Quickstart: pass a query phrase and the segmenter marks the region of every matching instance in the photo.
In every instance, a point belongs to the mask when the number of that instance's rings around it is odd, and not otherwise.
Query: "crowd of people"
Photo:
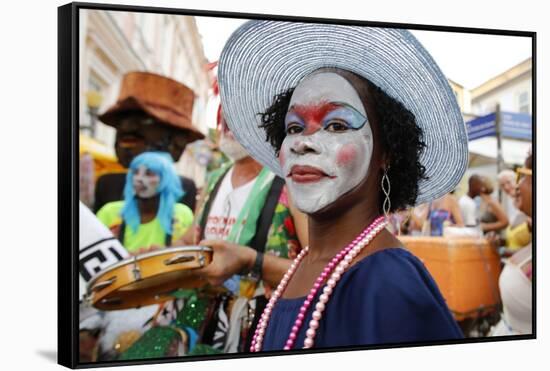
[[[498,191],[494,188],[492,180],[486,176],[474,174],[469,177],[467,191],[457,198],[454,191],[429,203],[420,205],[407,211],[394,216],[395,223],[400,223],[400,227],[394,229],[398,234],[418,236],[445,236],[446,227],[453,227],[451,232],[455,235],[463,228],[464,235],[471,235],[488,236],[492,238],[499,237],[498,242],[502,248],[500,254],[509,254],[528,244],[531,240],[530,217],[520,210],[518,206],[519,201],[516,180],[517,176],[513,169],[505,169],[498,174]]]
[[[530,287],[532,210],[531,195],[532,156],[517,172],[522,178],[517,186],[514,172],[504,171],[498,177],[503,196],[502,204],[493,196],[494,190],[490,180],[477,174],[468,179],[468,191],[458,199],[453,193],[465,171],[468,159],[467,136],[460,112],[446,80],[424,48],[405,30],[264,21],[252,21],[240,27],[227,42],[219,62],[220,105],[217,118],[217,147],[228,160],[209,173],[204,187],[197,190],[192,180],[178,175],[174,165],[188,144],[205,137],[192,125],[193,92],[181,83],[146,71],[125,74],[117,102],[99,118],[116,129],[115,149],[119,162],[128,172],[104,175],[96,180],[94,209],[96,217],[82,204],[80,229],[89,231],[81,242],[81,292],[107,265],[133,257],[149,256],[170,247],[197,246],[212,252],[210,263],[193,271],[201,287],[174,289],[169,300],[134,308],[101,311],[90,306],[90,293],[82,294],[80,318],[82,362],[152,358],[176,356],[461,339],[463,335],[436,284],[421,261],[404,247],[397,235],[445,236],[451,226],[484,236],[505,256],[509,256],[500,281],[504,320],[495,327],[494,335],[528,333],[531,327],[525,287],[517,288],[517,280],[527,276]],[[391,49],[392,53],[352,54],[354,48]],[[288,52],[301,50],[301,59],[288,64]],[[257,60],[262,53],[273,53],[266,63],[242,63]],[[341,34],[356,41],[341,44]],[[324,59],[314,57],[322,50]],[[427,96],[424,101],[410,97]],[[310,67],[301,70],[304,60]]]

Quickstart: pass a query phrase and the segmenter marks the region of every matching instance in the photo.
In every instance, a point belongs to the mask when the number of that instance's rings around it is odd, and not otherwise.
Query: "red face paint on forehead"
[[[355,145],[353,144],[347,144],[342,146],[342,148],[338,151],[336,161],[337,165],[342,166],[346,166],[348,165],[356,159],[357,155],[357,149]]]
[[[334,103],[326,102],[322,102],[318,104],[306,105],[296,105],[292,106],[291,111],[298,115],[304,122],[306,126],[304,133],[305,135],[311,134],[317,131],[321,128],[322,119],[330,112],[340,107],[340,106]]]

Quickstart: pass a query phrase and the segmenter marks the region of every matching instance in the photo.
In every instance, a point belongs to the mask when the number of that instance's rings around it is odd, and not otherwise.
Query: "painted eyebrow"
[[[323,119],[322,126],[324,130],[330,120],[337,118],[344,120],[351,128],[356,130],[360,129],[368,122],[368,118],[352,106],[343,102],[331,102],[329,103],[338,107],[328,112]],[[288,111],[284,121],[285,131],[288,127],[288,123],[291,122],[297,124],[303,128],[305,128],[305,123],[299,114],[293,111],[296,106],[291,106]]]
[[[305,124],[301,117],[296,113],[295,112],[291,112],[289,111],[285,117],[284,123],[285,127],[286,130],[289,122],[295,123],[304,128],[305,128]],[[292,106],[291,110],[293,108]]]

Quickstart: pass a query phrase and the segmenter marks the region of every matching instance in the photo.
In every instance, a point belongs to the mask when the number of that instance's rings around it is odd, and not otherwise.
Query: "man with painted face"
[[[200,342],[225,353],[245,351],[252,339],[247,333],[257,320],[266,301],[265,296],[278,281],[290,264],[289,257],[295,257],[305,243],[305,216],[294,208],[290,201],[283,181],[252,158],[236,140],[226,124],[220,107],[218,111],[219,148],[232,161],[209,175],[202,202],[198,212],[194,243],[211,247],[213,251],[213,262],[198,272],[214,286],[223,287],[222,293],[211,297],[211,315],[205,317]]]
[[[458,106],[446,79],[431,57],[410,32],[405,30],[328,24],[269,21],[249,21],[235,31],[227,42],[221,54],[218,73],[221,99],[226,111],[226,119],[234,135],[253,157],[285,180],[297,208],[307,214],[309,243],[298,255],[281,279],[262,315],[254,334],[250,352],[399,343],[458,339],[463,336],[435,282],[420,260],[411,254],[386,227],[390,213],[439,198],[453,189],[462,177],[468,161],[466,129]]]
[[[187,144],[205,137],[191,124],[191,115],[193,107],[194,95],[193,91],[181,83],[166,77],[146,72],[131,72],[124,75],[119,95],[117,102],[98,118],[103,122],[116,129],[115,151],[120,164],[127,168],[134,157],[146,151],[160,151],[169,153],[174,161],[178,161]],[[125,174],[115,173],[105,175],[99,178],[96,184],[94,207],[96,212],[108,202],[122,200],[125,178]],[[182,188],[185,192],[180,201],[194,210],[196,194],[196,188],[194,182],[190,178],[181,177]]]

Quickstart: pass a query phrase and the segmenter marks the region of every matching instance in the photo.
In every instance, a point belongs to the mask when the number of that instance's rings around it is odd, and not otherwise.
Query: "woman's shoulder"
[[[410,303],[413,302],[420,304],[424,301],[443,300],[435,282],[422,262],[406,248],[399,247],[385,249],[372,254],[364,258],[353,267],[355,271],[350,272],[350,284],[363,292],[369,292],[380,293],[385,297],[392,298],[392,300],[403,300]]]
[[[349,306],[349,301],[353,301],[353,307],[360,313],[374,313],[367,321],[372,326],[383,324],[375,333],[380,342],[410,341],[421,340],[461,338],[461,333],[435,282],[422,262],[409,251],[404,248],[389,248],[368,256],[358,263],[355,272],[351,272],[348,286],[345,291],[354,292],[353,297],[347,297]]]
[[[124,201],[113,201],[115,202],[110,202],[101,207],[97,213],[97,217],[105,224],[111,224],[112,221],[120,217],[120,213],[124,205]]]
[[[174,220],[173,227],[173,233],[174,239],[178,239],[185,234],[193,222],[194,216],[192,211],[186,204],[176,203],[174,206],[173,216]]]
[[[104,206],[102,206],[98,212],[98,213],[104,210],[104,212],[110,212],[118,210],[121,210],[124,205],[124,201],[122,200],[120,201],[115,201],[106,203]]]
[[[378,276],[382,275],[380,279],[387,279],[394,281],[397,275],[410,274],[419,271],[425,271],[425,266],[417,257],[404,247],[400,246],[396,246],[378,251],[367,256],[357,263],[357,268],[360,274],[373,274]]]
[[[174,206],[174,217],[178,219],[182,222],[188,222],[188,221],[192,222],[193,218],[193,212],[187,205],[180,203],[176,203]]]

